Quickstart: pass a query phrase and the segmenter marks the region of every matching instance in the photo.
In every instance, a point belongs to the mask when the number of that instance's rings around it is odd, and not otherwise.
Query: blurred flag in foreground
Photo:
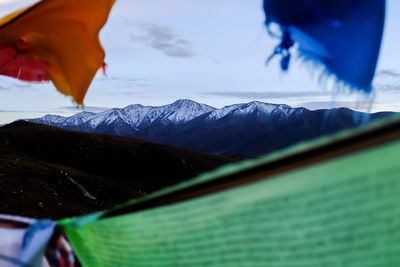
[[[105,53],[99,41],[99,32],[104,25],[115,0],[43,0],[35,4],[11,14],[0,20],[0,74],[31,82],[38,82],[51,80],[60,93],[73,97],[76,104],[83,105],[83,100],[90,84],[96,73],[104,64]]]
[[[385,15],[385,0],[264,0],[264,9],[266,16],[266,24],[271,34],[270,26],[271,22],[279,25],[281,42],[276,48],[269,60],[276,55],[281,55],[281,69],[288,70],[290,59],[289,49],[297,43],[300,55],[304,60],[322,64],[325,68],[325,74],[334,75],[337,81],[353,89],[361,90],[368,93],[371,91],[371,85],[375,72],[381,44]]]

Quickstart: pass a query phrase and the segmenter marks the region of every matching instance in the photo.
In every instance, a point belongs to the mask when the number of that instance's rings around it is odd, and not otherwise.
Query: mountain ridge
[[[40,123],[67,129],[93,133],[113,134],[123,136],[139,138],[144,140],[161,144],[166,144],[194,150],[226,156],[233,154],[245,154],[249,156],[256,157],[293,144],[320,136],[334,133],[341,130],[356,127],[367,121],[390,116],[392,112],[383,112],[370,114],[351,110],[346,108],[339,108],[327,110],[309,110],[305,108],[293,108],[284,104],[273,104],[256,101],[216,108],[187,99],[180,99],[171,104],[155,107],[136,104],[121,108],[110,109],[100,113],[82,112],[70,117],[64,117],[53,115],[47,115],[42,118],[27,120],[33,122]],[[266,142],[259,136],[268,136],[272,143]],[[279,134],[280,129],[286,134]],[[265,144],[260,147],[256,144]]]

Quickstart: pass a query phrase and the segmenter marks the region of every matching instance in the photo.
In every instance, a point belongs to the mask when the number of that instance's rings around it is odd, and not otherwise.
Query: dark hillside
[[[41,217],[58,218],[83,214],[111,207],[126,200],[146,194],[191,178],[203,172],[214,169],[233,160],[204,153],[191,151],[169,146],[154,144],[134,138],[77,132],[23,121],[18,121],[0,128],[0,196],[2,200],[0,204],[0,213],[17,214],[32,217]]]

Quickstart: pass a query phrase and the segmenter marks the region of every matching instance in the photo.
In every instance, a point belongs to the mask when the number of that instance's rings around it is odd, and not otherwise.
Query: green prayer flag
[[[191,182],[168,189],[142,200],[133,201],[109,211],[80,218],[68,219],[58,222],[64,229],[79,259],[84,266],[270,266],[274,267],[305,266],[400,266],[400,147],[400,120],[396,119],[380,125],[373,126],[306,144],[264,158],[226,167],[198,178]]]

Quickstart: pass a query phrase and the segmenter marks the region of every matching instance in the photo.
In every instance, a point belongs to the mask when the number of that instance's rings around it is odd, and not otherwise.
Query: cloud
[[[376,74],[377,79],[374,82],[374,86],[377,92],[398,93],[400,93],[400,71],[399,71],[392,69],[385,69],[378,71]]]
[[[11,3],[18,2],[18,0],[0,0],[0,4],[7,4]]]
[[[35,111],[29,110],[0,110],[0,113],[45,113],[48,111],[43,111],[35,110],[37,111],[33,110]]]
[[[397,71],[392,69],[385,69],[381,70],[376,73],[376,77],[387,77],[396,78],[400,78],[400,72]]]
[[[361,110],[369,110],[373,108],[375,106],[381,104],[376,102],[368,101],[311,101],[313,102],[308,102],[302,103],[298,106],[307,108],[312,110],[319,109],[328,109],[344,107],[352,109]]]
[[[219,64],[220,62],[221,61],[213,57],[209,57],[212,62],[216,64]]]
[[[56,109],[58,110],[62,110],[74,112],[80,112],[84,111],[96,113],[104,111],[110,109],[109,107],[91,106],[85,106],[83,109],[72,106],[62,106]]]
[[[269,99],[288,98],[292,98],[312,96],[327,96],[331,95],[331,93],[326,91],[305,91],[289,92],[271,91],[269,92],[213,92],[205,93],[205,95],[225,97],[231,97],[245,99]]]
[[[191,58],[195,56],[193,45],[190,41],[184,38],[179,36],[174,29],[169,27],[155,24],[147,23],[141,24],[135,24],[135,27],[142,32],[139,34],[131,34],[131,39],[133,42],[142,43],[150,47],[155,50],[162,52],[166,56],[177,58]]]
[[[400,93],[400,84],[398,83],[386,84],[382,84],[379,83],[375,84],[375,87],[378,92],[382,91],[382,92],[399,93]]]
[[[0,79],[0,91],[4,91],[19,90],[23,91],[24,90],[35,90],[35,89],[33,85],[39,83],[31,83],[15,80],[12,78],[4,76],[1,76]]]
[[[138,78],[134,78],[122,76],[108,76],[106,77],[98,77],[97,76],[96,81],[105,82],[127,83],[130,85],[138,87],[141,86],[149,86],[150,81],[148,79]]]

